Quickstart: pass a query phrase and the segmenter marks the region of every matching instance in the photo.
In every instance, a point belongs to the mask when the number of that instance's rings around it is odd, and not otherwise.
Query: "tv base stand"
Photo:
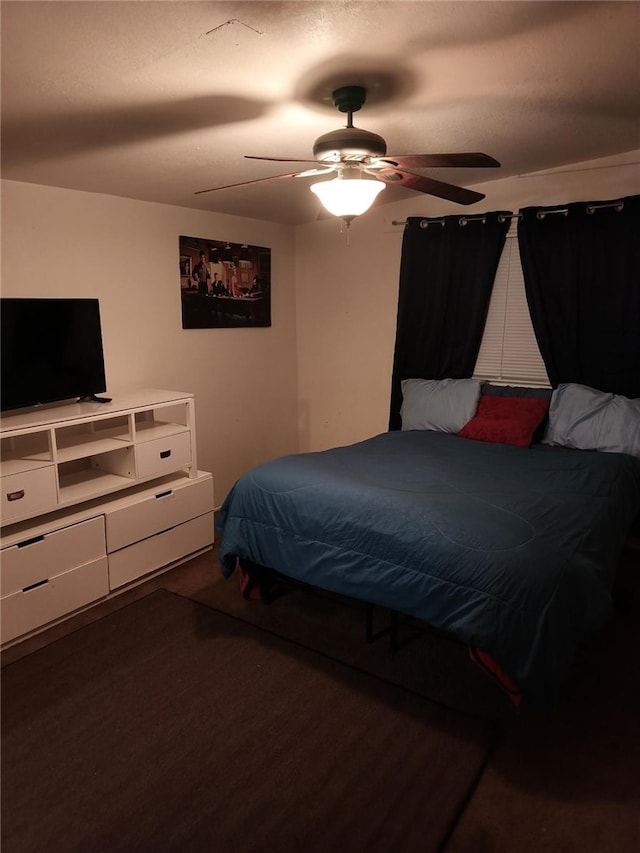
[[[86,395],[82,397],[78,398],[77,402],[80,403],[87,402],[104,403],[108,403],[112,402],[112,397],[102,397],[91,394],[92,395]]]
[[[214,536],[212,474],[197,470],[193,395],[153,389],[117,396],[110,403],[90,401],[12,414],[2,418],[0,480],[2,512],[1,548],[0,643],[12,644],[99,601],[116,594],[148,577],[212,548]]]

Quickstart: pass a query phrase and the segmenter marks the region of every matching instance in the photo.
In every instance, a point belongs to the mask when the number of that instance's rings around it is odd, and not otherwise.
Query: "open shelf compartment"
[[[41,431],[2,438],[0,453],[0,476],[8,476],[18,473],[26,472],[51,465],[53,460],[50,435],[50,431]]]

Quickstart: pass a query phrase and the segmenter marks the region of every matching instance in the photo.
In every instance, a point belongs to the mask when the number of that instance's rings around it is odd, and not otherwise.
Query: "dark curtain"
[[[529,207],[521,210],[518,235],[526,292],[532,322],[551,385],[572,382],[631,397],[640,397],[640,195],[612,201],[582,202],[548,208]]]
[[[400,429],[401,381],[407,378],[443,379],[448,378],[466,378],[472,375],[480,346],[495,275],[510,223],[511,211],[496,211],[477,217],[450,216],[436,219],[409,217],[404,231],[400,272],[398,308],[391,393],[389,430]]]

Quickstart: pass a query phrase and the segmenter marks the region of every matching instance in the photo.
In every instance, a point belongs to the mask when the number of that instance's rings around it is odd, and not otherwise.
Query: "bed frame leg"
[[[370,603],[366,603],[366,609],[365,634],[367,643],[370,643],[388,634],[390,650],[394,652],[399,648],[398,637],[399,614],[395,611],[388,611],[389,620],[389,624],[375,632],[374,629],[374,605]]]

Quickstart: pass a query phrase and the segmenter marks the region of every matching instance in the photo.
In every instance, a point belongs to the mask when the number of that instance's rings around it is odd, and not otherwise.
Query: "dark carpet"
[[[492,725],[440,707],[424,697],[180,596],[159,590],[5,666],[2,672],[2,853],[118,853],[125,850],[158,853],[326,853],[333,850],[426,853],[443,848],[482,773],[492,739]]]
[[[229,579],[223,578],[214,558],[195,560],[188,578],[184,576],[174,582],[166,576],[162,582],[171,590],[282,637],[421,695],[426,698],[467,715],[503,722],[517,716],[516,709],[504,691],[497,686],[495,681],[470,660],[466,646],[425,628],[421,623],[403,617],[399,627],[399,650],[391,650],[388,636],[381,636],[374,642],[365,641],[365,607],[363,603],[324,591],[296,584],[270,604],[245,600],[240,592],[237,572]],[[389,623],[389,614],[376,608],[373,628],[378,635]]]

